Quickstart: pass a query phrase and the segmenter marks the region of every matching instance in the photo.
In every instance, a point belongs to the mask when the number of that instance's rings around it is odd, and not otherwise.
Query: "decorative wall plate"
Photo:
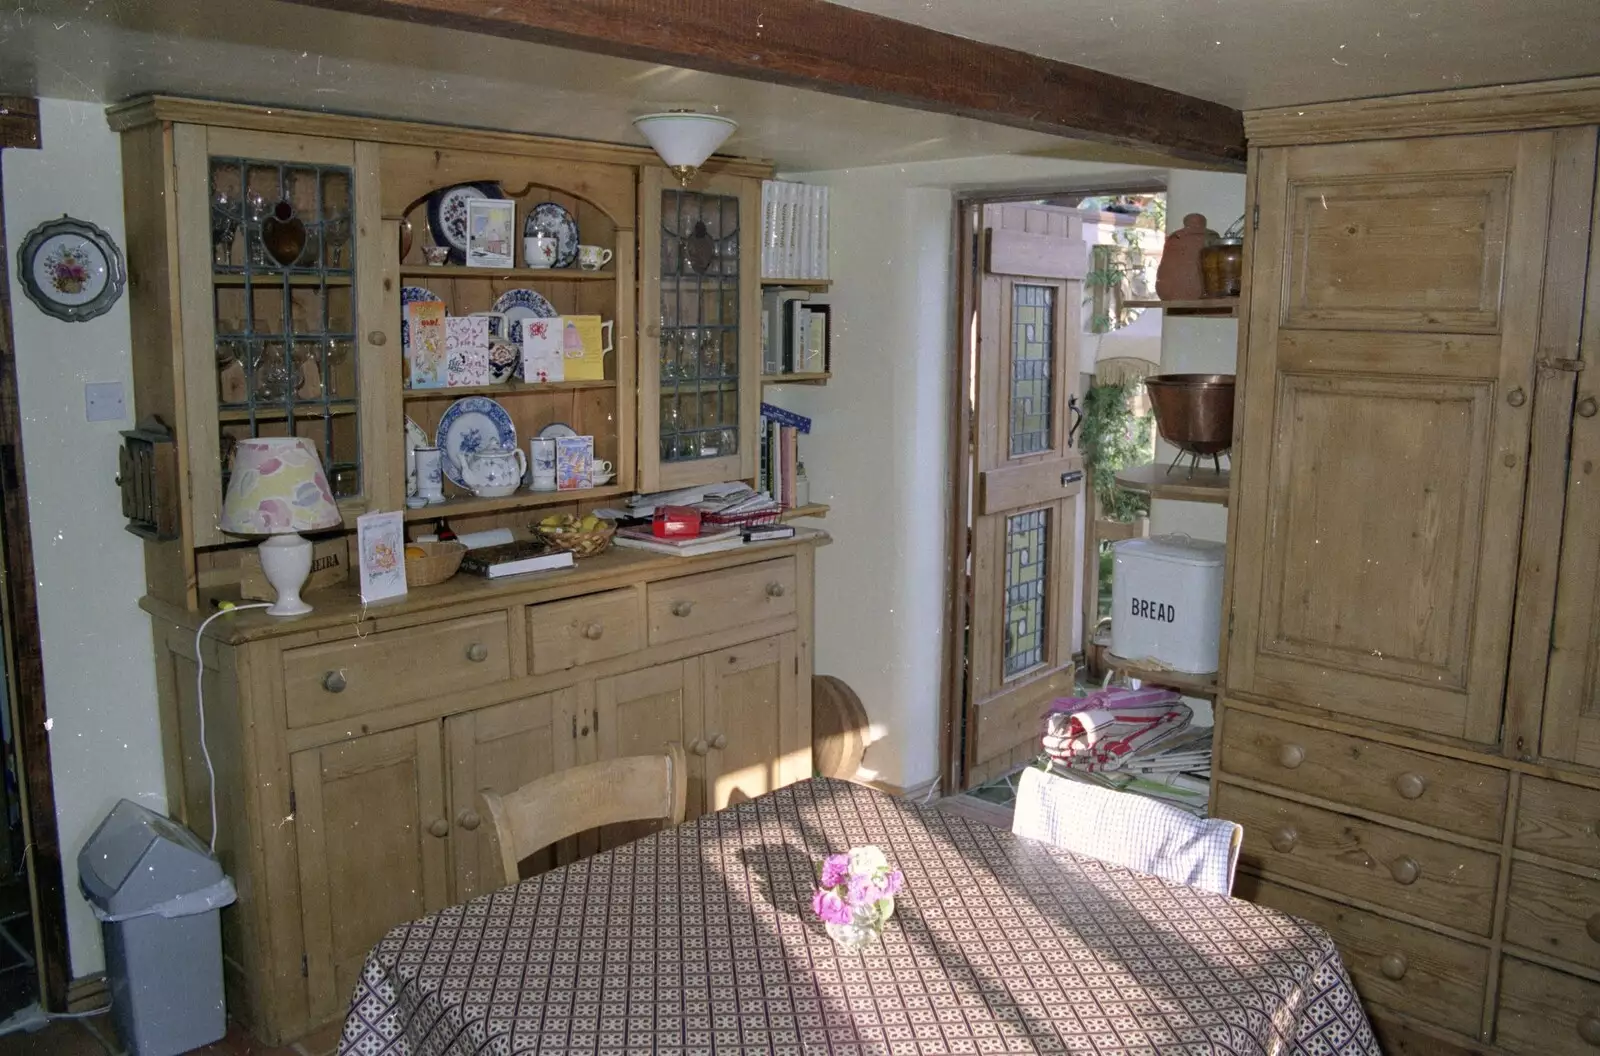
[[[123,292],[126,280],[122,253],[110,236],[95,224],[65,216],[39,225],[25,237],[17,253],[19,279],[25,293],[46,314],[68,321],[83,321],[106,313]]]
[[[525,222],[524,236],[543,235],[557,239],[558,248],[556,258],[553,263],[554,268],[570,268],[576,262],[579,242],[579,229],[575,220],[566,208],[557,203],[547,201],[536,205],[531,209]]]
[[[524,288],[515,288],[507,291],[498,298],[492,308],[492,312],[504,314],[509,321],[508,338],[519,350],[522,346],[521,320],[528,318],[556,318],[559,314],[550,302],[535,290]]]
[[[499,199],[504,197],[500,185],[493,182],[459,184],[434,191],[428,198],[428,219],[434,243],[449,250],[448,260],[450,264],[462,265],[466,263],[467,236],[467,200],[475,198]]]
[[[470,396],[453,402],[441,418],[437,428],[435,442],[442,452],[442,465],[444,476],[459,488],[469,489],[464,474],[465,456],[495,443],[507,451],[515,450],[518,446],[515,427],[504,407],[494,400],[483,396]]]

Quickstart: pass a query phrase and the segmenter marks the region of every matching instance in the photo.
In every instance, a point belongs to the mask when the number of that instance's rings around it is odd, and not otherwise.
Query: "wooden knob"
[[[1403,978],[1408,968],[1408,961],[1404,954],[1397,951],[1389,953],[1382,958],[1379,965],[1381,973],[1390,980],[1397,981]]]
[[[1395,777],[1394,786],[1399,795],[1408,800],[1415,800],[1422,796],[1427,786],[1426,778],[1421,775],[1413,772],[1406,772]]]
[[[1414,858],[1405,855],[1391,863],[1391,876],[1398,883],[1402,885],[1412,885],[1421,875],[1421,868]]]
[[[385,346],[387,341],[387,336],[385,332],[381,330],[376,329],[369,331],[368,342],[374,346],[379,347]]]
[[[589,623],[583,630],[583,636],[590,641],[598,640],[603,636],[604,630],[603,624],[595,623]]]
[[[449,822],[443,818],[436,818],[429,826],[429,831],[432,836],[439,838],[444,838],[449,834],[450,828]]]
[[[1522,388],[1518,387],[1509,391],[1506,398],[1509,405],[1513,407],[1522,407],[1526,401],[1526,394]]]
[[[677,617],[685,617],[689,616],[693,608],[693,602],[685,600],[681,600],[673,603],[670,610],[672,614]]]
[[[728,739],[725,734],[718,733],[711,739],[711,747],[718,750],[726,749],[728,743]]]
[[[344,691],[347,686],[347,681],[343,673],[339,671],[329,671],[323,676],[322,685],[326,692],[339,693]]]
[[[1281,766],[1288,769],[1296,769],[1303,763],[1305,756],[1304,750],[1300,745],[1288,743],[1281,746],[1279,753],[1279,761]]]
[[[1600,407],[1595,397],[1589,396],[1579,400],[1576,406],[1576,413],[1580,416],[1586,418],[1591,418],[1595,416]]]
[[[489,652],[488,648],[482,643],[474,643],[469,645],[466,651],[466,655],[469,661],[476,663],[484,662],[488,658]]]
[[[1577,1026],[1578,1035],[1583,1041],[1592,1046],[1600,1047],[1600,1012],[1591,1011],[1579,1019]]]
[[[1591,939],[1596,942],[1600,942],[1600,911],[1589,917],[1586,923],[1586,932]]]
[[[476,812],[470,809],[465,809],[458,814],[457,823],[461,828],[468,831],[472,831],[477,829],[481,823],[481,818]]]
[[[710,748],[707,741],[703,739],[698,739],[690,745],[690,752],[695,755],[703,757],[707,755]]]
[[[1275,832],[1270,838],[1271,846],[1281,853],[1288,853],[1294,849],[1298,840],[1298,832],[1291,826],[1284,826]]]
[[[767,584],[766,593],[769,598],[780,598],[784,596],[786,592],[785,586],[782,583],[775,582]]]

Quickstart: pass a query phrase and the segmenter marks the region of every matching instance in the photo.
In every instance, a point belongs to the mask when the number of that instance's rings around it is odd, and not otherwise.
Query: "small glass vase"
[[[859,953],[881,939],[884,926],[894,912],[894,899],[890,897],[868,906],[854,908],[851,923],[841,924],[826,922],[824,926],[827,933],[841,949],[848,953]]]

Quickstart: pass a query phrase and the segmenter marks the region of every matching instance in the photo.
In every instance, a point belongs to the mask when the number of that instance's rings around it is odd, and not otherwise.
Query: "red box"
[[[691,507],[677,506],[667,506],[655,510],[652,521],[652,535],[661,538],[676,538],[697,536],[700,532],[701,522],[701,512]]]

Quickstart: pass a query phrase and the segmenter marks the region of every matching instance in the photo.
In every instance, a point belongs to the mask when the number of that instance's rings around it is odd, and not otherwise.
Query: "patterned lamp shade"
[[[225,497],[219,526],[224,532],[252,535],[276,535],[331,528],[343,523],[315,449],[308,439],[296,437],[270,437],[239,440],[235,449],[233,470]]]

